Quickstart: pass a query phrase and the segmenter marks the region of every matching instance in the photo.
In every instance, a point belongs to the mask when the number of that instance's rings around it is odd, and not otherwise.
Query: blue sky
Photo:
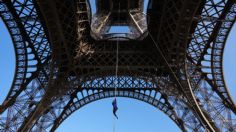
[[[176,125],[166,116],[161,112],[152,106],[142,102],[132,99],[122,98],[118,98],[118,105],[119,109],[118,112],[119,120],[116,120],[116,132],[156,132],[160,131],[165,132],[178,132],[180,131]],[[113,129],[113,125],[112,104],[111,106],[112,99],[104,99],[92,103],[85,106],[77,111],[64,122],[56,131],[60,132],[111,132]],[[14,51],[11,39],[2,21],[0,19],[0,94],[0,102],[2,102],[10,88],[12,81],[14,73],[15,66],[15,62]],[[224,70],[226,82],[230,91],[236,102],[236,58],[236,43],[235,45],[236,37],[236,27],[235,25],[232,31],[227,42],[224,58]]]

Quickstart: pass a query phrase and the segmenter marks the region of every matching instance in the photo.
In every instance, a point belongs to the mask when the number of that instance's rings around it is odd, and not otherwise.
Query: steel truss
[[[0,107],[0,131],[53,131],[74,112],[83,106],[97,100],[114,97],[114,88],[118,87],[118,96],[136,99],[150,104],[166,114],[183,131],[236,131],[236,107],[225,84],[222,63],[224,49],[228,35],[236,19],[236,0],[175,0],[150,0],[147,14],[149,35],[143,41],[120,41],[119,69],[118,78],[114,78],[115,50],[114,41],[95,41],[90,35],[90,23],[91,19],[89,3],[85,0],[68,0],[58,1],[50,0],[46,1],[42,0],[0,0],[0,15],[6,26],[12,38],[16,56],[16,69],[13,84],[6,98]],[[156,50],[154,43],[157,43],[160,50]],[[149,43],[149,46],[144,46],[143,43]]]

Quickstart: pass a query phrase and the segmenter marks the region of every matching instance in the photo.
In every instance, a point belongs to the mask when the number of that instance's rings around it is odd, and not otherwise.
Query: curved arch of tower
[[[147,103],[155,107],[164,113],[183,131],[209,131],[213,132],[224,131],[236,131],[236,106],[225,83],[223,71],[223,55],[228,35],[236,20],[236,0],[149,0],[146,6],[144,0],[96,0],[93,8],[89,0],[0,0],[0,16],[7,28],[12,38],[16,56],[16,65],[14,79],[8,95],[0,106],[0,131],[54,131],[66,119],[83,106],[94,101],[115,96],[114,88],[117,88],[117,96],[136,99]],[[119,43],[118,77],[115,76],[117,43]],[[124,27],[128,30],[124,32],[112,32],[113,27]],[[92,11],[95,6],[96,12]]]

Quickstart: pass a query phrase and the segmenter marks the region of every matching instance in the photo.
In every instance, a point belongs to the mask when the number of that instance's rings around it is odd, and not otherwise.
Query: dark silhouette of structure
[[[167,115],[183,131],[236,131],[236,107],[225,84],[222,65],[224,49],[228,35],[236,19],[236,0],[150,0],[145,14],[142,0],[96,0],[96,11],[93,15],[89,0],[0,0],[0,15],[8,29],[13,41],[16,57],[16,66],[13,84],[5,100],[0,107],[0,131],[53,131],[76,110],[89,103],[104,98],[115,97],[114,89],[117,88],[116,96],[138,99],[156,107]],[[110,33],[111,26],[125,26],[129,28],[129,32],[123,33]],[[116,53],[117,47],[119,51],[118,69],[118,77],[115,77]]]

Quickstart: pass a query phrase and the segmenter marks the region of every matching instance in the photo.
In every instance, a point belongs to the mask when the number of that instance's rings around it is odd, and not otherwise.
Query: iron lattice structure
[[[143,0],[132,1],[114,0],[96,0],[97,12],[92,14],[90,2],[86,0],[0,0],[0,15],[10,33],[14,45],[16,57],[16,66],[13,84],[6,98],[0,107],[0,131],[54,131],[60,124],[77,110],[88,103],[105,98],[114,97],[115,93],[114,89],[117,88],[117,96],[137,99],[152,105],[167,115],[183,131],[236,131],[236,107],[231,97],[224,80],[222,63],[225,44],[229,33],[236,19],[236,0],[149,0],[147,14],[143,13]],[[112,25],[129,25],[131,34],[108,33]],[[116,55],[117,42],[119,45],[119,66],[118,77],[115,77]]]

